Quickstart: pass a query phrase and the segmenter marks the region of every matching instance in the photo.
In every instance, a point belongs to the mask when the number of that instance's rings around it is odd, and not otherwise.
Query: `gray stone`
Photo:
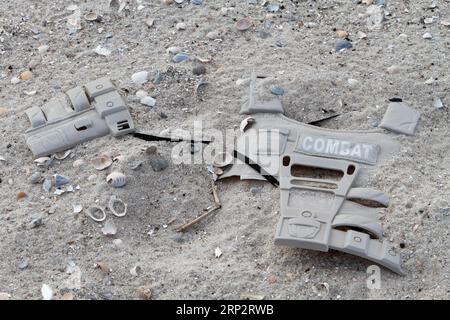
[[[155,172],[159,172],[162,171],[167,168],[169,164],[167,160],[160,158],[154,158],[150,159],[150,164]]]

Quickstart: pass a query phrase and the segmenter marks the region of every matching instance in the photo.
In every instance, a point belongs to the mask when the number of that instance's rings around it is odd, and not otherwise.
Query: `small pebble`
[[[282,87],[276,85],[272,85],[270,88],[271,93],[272,93],[276,95],[283,95],[285,91]]]
[[[438,97],[433,100],[433,104],[434,108],[439,109],[443,108],[444,106],[440,98]]]
[[[44,191],[49,192],[50,192],[52,185],[52,181],[49,179],[45,179],[42,186]]]
[[[432,18],[425,18],[424,21],[425,24],[432,24],[434,21],[434,19]]]
[[[62,175],[56,174],[52,177],[54,177],[54,184],[56,188],[58,188],[69,183],[70,183],[70,179],[67,177]]]
[[[41,226],[45,223],[43,223],[43,219],[41,218],[37,218],[32,220],[30,226],[31,224],[31,228],[36,228]]]
[[[17,266],[20,270],[24,270],[28,268],[29,264],[27,260],[25,259],[21,261],[20,261]]]
[[[398,74],[400,72],[400,68],[398,66],[394,65],[391,66],[386,69],[386,72],[389,74]]]
[[[347,81],[349,85],[349,86],[354,87],[359,83],[359,81],[355,79],[350,78],[350,79],[347,80]]]
[[[340,38],[346,38],[348,36],[348,32],[341,30],[337,30],[336,32],[336,36]]]
[[[257,194],[262,192],[262,188],[260,187],[252,187],[251,186],[250,191],[252,194]]]
[[[167,51],[169,53],[174,55],[180,52],[181,52],[181,48],[179,47],[174,46],[167,48],[166,52]]]
[[[159,172],[162,171],[167,168],[169,164],[167,160],[160,158],[154,158],[150,159],[150,164],[155,172]]]
[[[172,61],[176,63],[181,63],[179,62],[185,61],[189,59],[189,55],[186,53],[181,52],[177,53],[173,58]]]
[[[191,2],[190,0],[191,4],[198,5],[202,5],[203,1],[204,0],[191,0]]]
[[[423,37],[425,39],[432,39],[433,37],[431,33],[428,32],[424,34]]]
[[[34,173],[30,176],[29,180],[31,184],[37,184],[41,182],[42,180],[42,176],[40,172],[36,172]]]
[[[217,31],[212,31],[208,33],[207,33],[206,37],[211,40],[221,39],[220,38],[220,33]]]
[[[348,40],[340,39],[336,41],[335,48],[336,52],[341,52],[347,49],[348,49],[352,48],[352,44]]]
[[[185,30],[186,30],[187,27],[185,23],[183,22],[179,22],[181,23],[177,23],[175,26],[175,27],[178,31]]]
[[[149,79],[149,75],[147,71],[142,71],[140,72],[134,73],[131,78],[134,84],[135,83],[137,85],[141,85],[147,83]]]
[[[27,196],[25,192],[21,191],[19,192],[18,193],[18,199],[23,199]]]
[[[49,48],[49,46],[47,45],[43,45],[38,47],[38,52],[42,54],[43,53],[47,52]]]
[[[196,65],[198,66],[194,66],[194,68],[192,70],[193,74],[199,76],[197,75],[202,75],[206,73],[206,67],[202,65]]]
[[[141,97],[140,103],[149,107],[154,107],[156,104],[156,100],[153,98],[149,96],[147,96],[142,98]]]

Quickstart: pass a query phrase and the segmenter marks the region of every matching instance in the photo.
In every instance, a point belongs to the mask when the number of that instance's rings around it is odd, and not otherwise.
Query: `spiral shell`
[[[126,182],[126,177],[123,173],[117,172],[113,172],[107,176],[106,180],[109,184],[115,188],[119,188],[125,186],[127,181]]]

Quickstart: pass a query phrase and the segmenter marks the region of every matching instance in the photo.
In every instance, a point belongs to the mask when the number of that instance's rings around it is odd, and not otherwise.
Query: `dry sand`
[[[0,161],[0,292],[9,294],[12,299],[40,299],[43,282],[53,288],[56,298],[70,291],[76,299],[139,299],[135,289],[144,284],[151,289],[154,299],[239,299],[244,292],[276,299],[444,299],[449,298],[449,213],[450,201],[450,93],[450,28],[443,23],[450,20],[450,1],[437,0],[435,9],[428,9],[433,0],[400,1],[386,0],[388,14],[381,30],[368,30],[365,15],[368,6],[347,1],[283,1],[283,10],[270,16],[260,4],[252,5],[245,1],[204,1],[203,6],[166,4],[155,1],[133,1],[120,13],[108,7],[108,1],[78,1],[46,0],[34,2],[19,0],[0,2],[0,106],[8,110],[0,115],[0,155],[7,161]],[[236,80],[249,78],[252,68],[267,79],[260,81],[266,91],[273,82],[287,90],[282,98],[288,116],[302,122],[323,117],[323,110],[333,110],[343,115],[325,123],[325,127],[337,129],[370,129],[381,120],[390,98],[399,97],[421,112],[421,119],[415,136],[391,135],[401,142],[401,151],[384,167],[371,177],[369,185],[391,194],[391,205],[379,215],[387,236],[400,249],[406,276],[399,276],[385,269],[381,270],[381,290],[369,290],[366,285],[368,261],[336,252],[325,253],[277,247],[272,243],[279,214],[279,191],[267,183],[235,180],[222,181],[217,184],[224,208],[184,234],[176,233],[175,227],[195,217],[214,202],[208,188],[211,178],[204,165],[171,165],[162,172],[154,172],[141,150],[150,144],[128,136],[117,139],[107,136],[75,147],[70,157],[46,169],[37,168],[22,135],[29,125],[23,111],[32,106],[39,106],[56,94],[103,76],[113,79],[126,99],[139,131],[158,133],[167,129],[192,129],[194,120],[203,120],[205,128],[227,129],[238,125],[242,118],[238,113],[247,85],[236,85]],[[113,193],[128,203],[128,216],[114,219],[122,245],[118,246],[101,232],[102,225],[91,220],[82,213],[74,215],[72,205],[79,204],[86,208],[96,203],[104,205]],[[81,189],[55,198],[27,180],[35,170],[48,177],[56,173],[68,176]],[[65,9],[74,3],[85,13],[92,9],[103,16],[102,23],[82,21],[82,30],[70,35],[66,23],[71,12]],[[105,171],[98,172],[90,165],[75,170],[72,165],[76,159],[88,160],[105,150],[123,158]],[[159,86],[135,86],[130,75],[143,69],[153,74],[159,69],[163,77]],[[212,62],[206,64],[206,84],[198,97],[193,91],[200,78],[192,74],[194,57],[211,58]],[[122,189],[112,189],[104,180],[109,171],[117,169],[128,175],[128,184]],[[354,47],[341,53],[334,52],[337,30],[347,31]],[[191,60],[175,64],[165,49],[176,45],[190,54]],[[158,102],[153,109],[141,105],[134,95],[138,89],[147,90]],[[30,62],[34,62],[32,79],[13,85],[11,79],[28,68]],[[234,29],[235,20],[251,16],[255,25],[244,33]],[[156,143],[160,155],[169,160],[173,143]],[[139,170],[133,171],[126,166],[129,158],[145,161]],[[113,52],[107,57],[91,53],[100,44]],[[446,107],[436,110],[431,102],[439,96]],[[99,262],[105,262],[111,270],[108,275],[94,265]],[[43,226],[31,228],[29,223],[36,218],[42,218]],[[138,276],[130,275],[130,269],[138,264],[142,269]],[[143,21],[148,17],[154,18],[154,27],[147,27]],[[211,40],[206,35],[217,30],[220,40]],[[262,186],[262,193],[250,193],[251,186]],[[56,203],[59,207],[54,214],[48,214],[48,209]],[[28,194],[24,200],[16,199],[19,190]],[[392,65],[399,66],[394,74],[385,72]],[[219,259],[214,256],[217,246],[224,252]],[[178,22],[186,23],[186,30],[176,30]],[[48,45],[48,51],[39,54],[38,47]],[[348,85],[349,78],[359,80],[355,86]],[[25,260],[29,266],[21,270],[18,265]],[[432,33],[432,39],[423,39],[425,32]],[[432,23],[424,24],[424,18],[432,18]]]

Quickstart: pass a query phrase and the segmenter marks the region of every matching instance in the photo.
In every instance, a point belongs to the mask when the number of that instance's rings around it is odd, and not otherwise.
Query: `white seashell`
[[[116,188],[122,187],[126,185],[126,177],[123,173],[117,172],[113,172],[107,176],[106,181],[111,184],[111,186],[115,187]]]
[[[246,128],[251,125],[255,122],[255,119],[252,117],[248,117],[246,118],[241,122],[240,126],[240,130],[241,132],[245,132]]]
[[[230,153],[226,152],[221,152],[216,155],[214,159],[214,166],[221,168],[225,167],[233,162],[233,157]]]
[[[134,73],[131,78],[134,84],[135,83],[137,85],[141,85],[147,83],[149,79],[149,73],[146,71],[142,71],[140,72]]]
[[[42,297],[43,295],[43,300],[52,300],[53,298],[53,291],[51,287],[46,284],[43,284],[41,289]]]
[[[47,162],[51,160],[51,158],[49,157],[40,157],[42,158],[38,158],[33,161],[39,166],[47,165],[46,164]]]
[[[141,271],[141,267],[138,265],[134,266],[134,267],[130,269],[130,274],[135,277],[137,277]]]
[[[167,53],[173,54],[174,55],[180,52],[181,52],[182,49],[179,47],[174,46],[172,47],[167,48]]]
[[[85,210],[86,215],[92,219],[97,222],[101,222],[105,220],[106,218],[106,213],[104,209],[102,207],[94,205]],[[100,216],[98,213],[96,212],[100,212]]]
[[[58,160],[63,160],[68,157],[71,153],[72,152],[71,150],[67,150],[67,151],[56,153],[55,152],[54,158],[56,158]]]
[[[135,95],[140,99],[141,99],[145,97],[149,95],[148,94],[146,91],[142,90],[138,90]]]
[[[127,209],[127,204],[120,199],[118,199],[114,194],[110,199],[108,205],[109,210],[116,216],[118,217],[122,217],[126,215]],[[116,205],[117,203],[119,207],[122,207],[121,212],[118,212],[116,209]]]
[[[114,223],[113,220],[107,220],[104,226],[101,230],[104,235],[108,236],[112,236],[116,234],[117,232],[117,228]]]
[[[73,212],[76,213],[80,213],[83,209],[82,205],[78,204],[74,204],[73,207]]]
[[[91,160],[91,162],[95,169],[100,171],[105,169],[111,166],[112,162],[113,162],[111,157],[109,153],[103,153],[97,158],[95,158]]]
[[[75,168],[78,168],[85,165],[86,162],[84,161],[86,160],[80,159],[76,160],[75,160],[73,164],[74,169]]]

